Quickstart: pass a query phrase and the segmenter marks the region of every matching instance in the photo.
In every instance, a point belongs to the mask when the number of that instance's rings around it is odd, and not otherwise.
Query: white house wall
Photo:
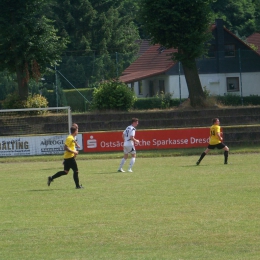
[[[203,89],[205,87],[210,93],[210,95],[218,95],[222,96],[228,93],[235,95],[244,95],[242,96],[259,95],[260,97],[260,72],[254,72],[250,73],[242,73],[240,76],[240,73],[218,74],[203,74],[199,75]],[[169,93],[173,94],[173,98],[188,98],[189,94],[186,82],[184,75],[178,76],[179,75],[169,76],[164,75],[160,76],[149,78],[142,81],[143,89],[143,94],[139,95],[138,90],[138,82],[134,82],[134,90],[138,98],[149,97],[149,82],[153,80],[155,94],[159,94],[159,80],[164,80],[165,88],[165,93]],[[227,92],[227,77],[239,77],[239,91]],[[242,80],[242,94],[241,91],[241,78]]]

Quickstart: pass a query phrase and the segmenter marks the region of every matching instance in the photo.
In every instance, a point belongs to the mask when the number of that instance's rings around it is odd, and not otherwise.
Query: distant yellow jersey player
[[[223,138],[222,138],[220,130],[220,125],[219,127],[220,122],[218,118],[214,118],[212,121],[213,125],[210,128],[210,136],[209,143],[207,148],[201,155],[199,159],[196,163],[198,166],[202,160],[209,151],[216,148],[219,149],[223,149],[224,151],[224,164],[227,164],[228,162],[228,156],[229,148],[222,142]]]
[[[220,128],[220,126],[215,124],[213,124],[210,128],[210,137],[209,144],[211,145],[215,145],[221,143],[221,141],[219,137],[221,137]]]

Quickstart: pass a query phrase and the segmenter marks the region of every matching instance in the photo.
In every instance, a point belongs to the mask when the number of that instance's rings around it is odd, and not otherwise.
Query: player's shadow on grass
[[[38,170],[45,171],[51,171],[49,170],[55,171],[55,169],[59,169],[62,167],[54,167],[50,168],[42,168]]]
[[[201,165],[199,165],[199,166],[195,164],[196,165],[183,165],[179,167],[189,167],[187,168],[195,167],[199,167],[197,168],[202,167],[209,166],[207,164]]]
[[[119,175],[123,174],[122,175],[128,174],[132,174],[134,173],[124,172],[120,172],[115,171],[111,172],[98,172],[93,174],[121,174]]]
[[[48,192],[60,190],[65,190],[63,189],[39,189],[37,190],[28,190],[28,192]]]

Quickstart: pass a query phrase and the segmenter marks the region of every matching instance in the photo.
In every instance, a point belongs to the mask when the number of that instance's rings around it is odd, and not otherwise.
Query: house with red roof
[[[207,55],[196,60],[197,66],[202,87],[207,89],[211,95],[222,95],[231,94],[244,96],[255,95],[260,95],[260,54],[255,51],[247,44],[223,26],[223,19],[216,19],[215,24],[212,25],[212,35],[213,35]],[[171,93],[174,98],[187,98],[189,94],[181,63],[171,60],[171,54],[178,51],[175,49],[167,49],[157,44],[146,47],[148,48],[141,54],[137,60],[124,70],[119,80],[128,84],[135,92],[138,97],[151,97],[157,94],[164,93]]]
[[[258,49],[256,50],[260,55],[260,33],[256,32],[258,33],[255,33],[249,36],[246,40],[249,45],[251,44],[255,46]]]

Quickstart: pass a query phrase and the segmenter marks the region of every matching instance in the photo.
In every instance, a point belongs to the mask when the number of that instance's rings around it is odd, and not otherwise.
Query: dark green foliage
[[[73,81],[73,85],[77,88],[82,88],[86,87],[86,77],[84,69],[85,64],[81,62],[76,59],[77,57],[70,56],[68,57],[63,57],[63,62],[61,66],[60,67],[60,72],[72,83]],[[62,77],[60,77],[60,80],[63,87],[63,89],[70,89],[73,87]]]
[[[70,42],[66,51],[63,60],[70,59],[69,56],[73,56],[73,63],[71,59],[69,64],[62,64],[59,69],[69,81],[78,88],[88,87],[89,84],[118,77],[127,66],[133,61],[138,50],[138,46],[135,42],[139,39],[138,29],[134,21],[137,8],[136,2],[130,12],[126,8],[133,5],[130,0],[120,1],[101,1],[87,0],[69,1],[57,0],[52,7],[53,12],[50,12],[50,18],[56,21],[55,25],[58,29],[60,35],[65,35],[70,38]],[[126,55],[120,59],[118,53]],[[68,83],[65,88],[70,88]],[[84,68],[84,73],[81,69]],[[65,82],[62,79],[62,84]]]
[[[13,91],[17,90],[17,82],[15,80],[15,75],[13,74],[11,74],[6,71],[2,72],[0,72],[0,101],[4,100],[7,96],[10,93],[15,92]]]
[[[232,106],[236,106],[241,105],[241,97],[237,95],[228,94],[224,96],[217,96],[217,102],[223,104],[223,105]]]
[[[25,100],[21,100],[17,92],[13,92],[15,93],[8,94],[6,99],[2,102],[2,105],[4,109],[11,109],[30,108],[44,108],[48,107],[48,102],[46,98],[39,94],[37,94],[29,95],[27,99]]]
[[[62,91],[62,97],[59,93],[58,100],[62,103],[58,103],[58,106],[70,106],[72,112],[82,112],[87,111],[90,103],[92,99],[93,88],[90,88],[86,89],[78,89],[78,91],[74,89],[72,90],[66,90]],[[51,90],[47,91],[48,90],[44,89],[43,94],[48,100],[49,104],[49,107],[56,107],[56,92],[55,90]],[[88,101],[85,100],[81,95],[82,94]],[[81,94],[78,93],[80,92]]]
[[[190,65],[190,62],[206,53],[205,44],[212,36],[208,26],[212,20],[212,15],[210,7],[210,0],[199,0],[195,1],[179,0],[172,0],[168,1],[160,0],[141,0],[140,7],[140,13],[144,28],[150,35],[153,44],[158,44],[158,43],[167,48],[174,48],[180,50],[172,55],[174,59],[181,62],[186,65]]]
[[[256,95],[249,95],[251,96],[243,97],[243,104],[246,105],[260,105],[260,96]]]
[[[20,100],[18,92],[12,92],[14,93],[9,93],[6,97],[6,98],[2,103],[2,107],[5,109],[16,109],[23,108],[23,102]]]
[[[260,105],[260,96],[256,95],[252,95],[241,98],[241,96],[237,95],[228,94],[224,96],[217,96],[217,102],[224,105],[229,106],[239,106],[243,105],[247,106],[254,105]]]
[[[93,88],[90,88],[86,89],[78,89],[78,91],[73,89],[74,90],[64,90],[64,93],[67,101],[67,105],[71,107],[72,112],[82,112],[86,111],[89,106],[89,102],[91,102],[92,98],[92,94],[94,90]],[[86,99],[85,99],[81,96],[83,95]],[[80,92],[81,94],[78,93]]]
[[[138,98],[136,102],[134,104],[134,109],[139,110],[158,109],[163,109],[167,108],[176,107],[180,105],[180,99],[168,99],[167,102],[167,107],[165,107],[165,101],[161,98],[157,96],[158,97],[144,98]],[[182,98],[181,103],[185,101],[187,99],[183,99]]]
[[[60,59],[60,55],[64,49],[66,44],[66,38],[61,39],[56,35],[56,31],[51,21],[44,16],[44,11],[45,5],[49,3],[49,1],[41,0],[25,0],[21,1],[13,0],[0,0],[0,70],[6,70],[17,74],[18,92],[21,99],[26,100],[29,93],[28,83],[30,78],[39,79],[46,69],[47,66],[55,64]]]
[[[254,1],[250,0],[218,0],[212,2],[211,6],[213,10],[215,18],[222,18],[226,27],[235,34],[243,38],[247,37],[253,33],[257,31],[257,19],[258,15],[257,8],[257,3],[253,3]],[[255,1],[256,2],[260,3],[259,1]],[[258,29],[259,31],[259,26]]]
[[[110,81],[102,83],[101,83],[98,88],[95,88],[93,94],[92,109],[97,110],[118,110],[127,111],[132,108],[134,103],[136,99],[136,97],[134,93],[126,84],[116,81]]]

